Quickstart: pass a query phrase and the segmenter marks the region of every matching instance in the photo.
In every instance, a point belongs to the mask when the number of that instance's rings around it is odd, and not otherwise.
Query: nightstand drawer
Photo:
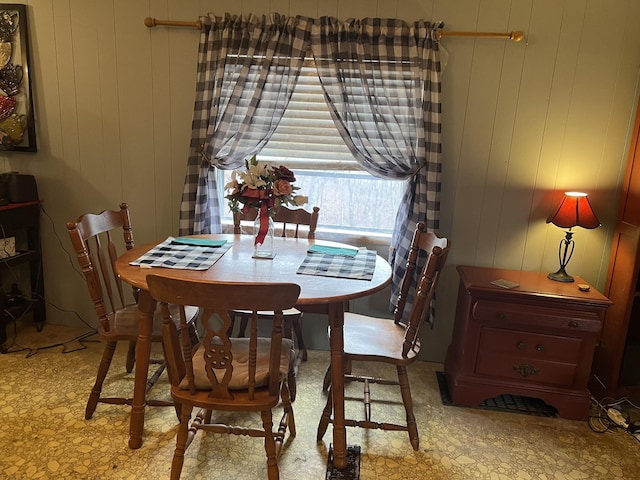
[[[518,331],[488,327],[483,327],[480,335],[479,354],[485,352],[512,356],[516,358],[524,358],[576,364],[579,357],[583,339],[575,337],[556,336],[523,331]]]
[[[576,364],[570,364],[518,357],[497,353],[479,351],[475,373],[479,375],[540,384],[556,385],[566,387],[574,384],[576,373]]]
[[[573,311],[566,309],[558,309],[506,303],[480,300],[474,304],[472,312],[473,319],[479,322],[497,322],[506,327],[518,325],[535,327],[536,329],[545,328],[579,332],[599,332],[601,325],[601,321],[597,312],[589,311]]]

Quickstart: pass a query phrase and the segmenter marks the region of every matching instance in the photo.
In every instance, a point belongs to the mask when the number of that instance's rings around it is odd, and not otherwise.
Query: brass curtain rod
[[[436,37],[438,41],[444,36],[476,37],[509,39],[515,42],[520,42],[524,37],[524,32],[520,31],[513,31],[504,33],[494,32],[463,32],[438,30]],[[183,21],[161,20],[149,17],[144,19],[144,23],[147,27],[164,26],[193,27],[199,30],[203,27],[200,21]]]

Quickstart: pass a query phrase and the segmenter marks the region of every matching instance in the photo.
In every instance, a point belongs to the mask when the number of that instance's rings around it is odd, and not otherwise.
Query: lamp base
[[[547,277],[552,280],[556,281],[569,283],[570,282],[574,282],[574,277],[568,275],[564,269],[565,268],[560,268],[557,272],[551,273],[548,274]]]

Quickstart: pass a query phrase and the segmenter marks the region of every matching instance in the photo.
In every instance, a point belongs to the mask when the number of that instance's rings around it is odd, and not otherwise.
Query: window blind
[[[335,170],[361,170],[352,154],[344,143],[337,130],[326,105],[323,91],[312,60],[306,62],[302,69],[294,92],[280,124],[269,141],[259,154],[259,158],[265,161],[282,162],[294,169]]]

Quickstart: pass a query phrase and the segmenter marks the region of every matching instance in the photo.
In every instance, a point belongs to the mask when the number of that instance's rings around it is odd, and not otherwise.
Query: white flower
[[[301,206],[307,203],[308,201],[308,197],[306,196],[300,195],[296,195],[293,197],[293,201],[296,206]]]
[[[231,180],[224,186],[224,190],[226,191],[228,190],[232,190],[232,194],[238,191],[240,186],[239,187],[239,183],[237,179],[237,173],[238,172],[234,171],[231,174]]]
[[[262,162],[255,165],[250,165],[247,171],[239,173],[239,175],[245,188],[250,188],[255,189],[266,186],[267,183],[263,177],[268,177],[268,164]]]

